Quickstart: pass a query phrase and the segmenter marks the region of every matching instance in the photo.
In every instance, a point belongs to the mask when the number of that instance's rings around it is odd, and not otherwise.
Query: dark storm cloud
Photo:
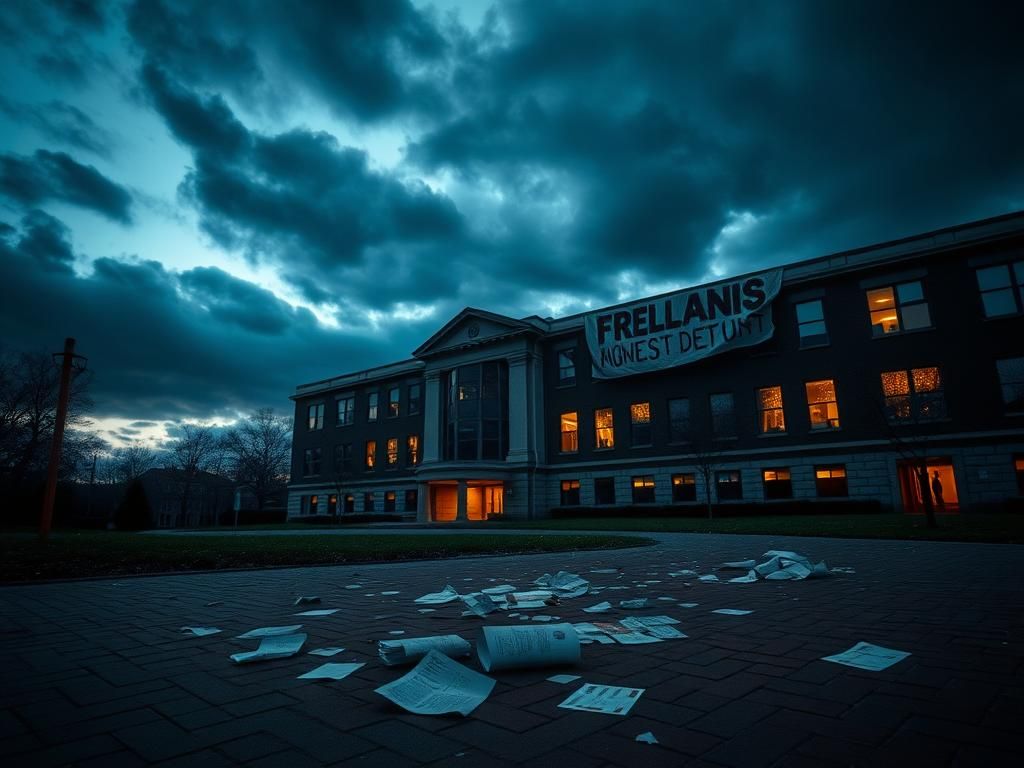
[[[287,397],[298,383],[320,379],[343,368],[362,368],[390,361],[416,347],[430,332],[432,323],[382,327],[373,336],[358,336],[325,329],[306,310],[295,310],[258,287],[214,270],[193,270],[179,276],[153,261],[126,262],[103,258],[95,260],[93,273],[87,276],[41,268],[36,254],[29,253],[18,244],[32,238],[32,231],[8,232],[5,239],[0,231],[0,260],[5,266],[5,279],[0,284],[0,303],[4,308],[4,332],[23,348],[57,348],[64,336],[74,336],[94,375],[91,391],[97,416],[144,417],[143,421],[228,415],[269,404],[285,414],[291,411]],[[259,312],[275,319],[269,330],[252,320]],[[260,301],[248,314],[239,302]],[[219,292],[211,304],[209,291]],[[22,224],[31,230],[31,220]]]
[[[28,122],[43,136],[55,142],[65,144],[110,159],[112,147],[115,141],[111,133],[97,124],[91,117],[73,105],[55,100],[40,104],[14,104],[0,97],[0,111],[16,120]]]
[[[111,219],[126,224],[131,222],[132,197],[126,189],[107,178],[92,166],[79,163],[65,153],[37,150],[31,157],[6,153],[0,154],[0,194],[25,205],[34,205],[49,200],[58,200],[93,210]]]
[[[105,31],[107,23],[107,11],[112,4],[82,0],[57,0],[53,2],[39,2],[35,0],[9,0],[2,5],[0,17],[0,38],[13,48],[20,48],[28,60],[33,61],[37,70],[49,79],[62,81],[78,86],[87,84],[91,76],[99,70],[111,71],[111,62],[96,39]]]
[[[61,221],[40,210],[31,210],[21,220],[22,235],[18,238],[16,229],[10,225],[4,224],[0,234],[6,242],[1,248],[5,250],[12,249],[35,262],[37,266],[47,271],[71,272],[71,265],[74,259],[69,230]]]

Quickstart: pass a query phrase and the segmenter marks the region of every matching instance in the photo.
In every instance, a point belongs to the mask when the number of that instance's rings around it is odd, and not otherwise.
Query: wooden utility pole
[[[40,522],[40,539],[45,541],[49,534],[51,527],[59,467],[68,406],[72,365],[75,358],[74,349],[76,339],[66,338],[63,353],[55,353],[53,358],[62,357],[59,395],[49,462],[47,479]]]

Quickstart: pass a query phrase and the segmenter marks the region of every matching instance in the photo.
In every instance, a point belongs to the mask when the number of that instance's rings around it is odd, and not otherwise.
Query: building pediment
[[[520,320],[474,308],[466,308],[454,317],[437,332],[424,342],[413,354],[416,358],[428,357],[445,352],[459,350],[526,333],[538,333],[542,330],[535,324],[529,321]]]

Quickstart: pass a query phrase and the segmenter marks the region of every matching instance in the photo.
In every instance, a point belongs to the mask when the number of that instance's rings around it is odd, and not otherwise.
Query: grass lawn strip
[[[580,534],[576,536],[512,535],[419,535],[293,536],[167,537],[118,532],[55,532],[47,544],[40,543],[33,533],[0,533],[0,582],[16,582],[51,579],[133,575],[177,571],[357,563],[446,558],[464,555],[500,555],[645,546],[653,541],[633,536]]]

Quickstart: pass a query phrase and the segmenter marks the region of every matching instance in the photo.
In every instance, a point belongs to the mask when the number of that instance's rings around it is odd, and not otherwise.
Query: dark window
[[[317,430],[322,429],[324,416],[324,404],[320,403],[321,404],[310,405],[308,408],[308,430]]]
[[[1004,264],[978,269],[976,274],[985,317],[989,318],[1015,314],[1021,311],[1024,306],[1024,261],[1019,261],[1013,264]]]
[[[630,405],[631,423],[631,443],[633,447],[648,446],[652,444],[652,424],[651,407],[649,402],[643,402],[641,403],[634,403]]]
[[[766,500],[789,499],[793,496],[790,470],[787,468],[763,469],[764,495]]]
[[[820,299],[795,304],[799,338],[799,345],[800,349],[826,345],[830,342],[823,311],[823,304]]]
[[[595,425],[595,449],[608,449],[613,448],[615,443],[614,436],[614,423],[613,410],[610,408],[595,409],[594,421]]]
[[[881,373],[881,383],[884,397],[886,418],[892,423],[927,420],[941,418],[946,415],[942,381],[938,367],[931,367],[887,372]]]
[[[344,497],[344,511],[346,514],[350,514],[354,513],[355,509],[354,502],[354,494],[346,494]]]
[[[367,418],[367,422],[375,422],[378,418],[378,405],[379,393],[375,392],[368,393]]]
[[[833,379],[808,382],[805,384],[809,413],[810,426],[812,430],[829,429],[838,429],[840,425],[835,385]]]
[[[400,416],[400,387],[396,387],[389,388],[388,401],[388,418],[394,418]]]
[[[757,389],[758,425],[761,434],[778,433],[785,432],[786,430],[781,386],[775,386]]]
[[[337,426],[345,426],[353,424],[354,420],[355,400],[354,396],[346,396],[338,399],[337,404]]]
[[[365,442],[365,465],[366,469],[371,470],[375,468],[376,464],[376,441],[370,440]]]
[[[690,403],[688,398],[675,398],[668,401],[669,417],[669,442],[674,443],[683,443],[689,439],[690,431]]]
[[[386,491],[384,498],[384,512],[396,512],[396,491]]]
[[[409,465],[414,466],[420,463],[419,440],[419,435],[409,435],[407,438],[407,461]]]
[[[312,448],[310,449],[305,449],[304,454],[303,474],[306,476],[320,475],[321,471],[321,448]]]
[[[364,495],[364,512],[375,512],[375,497],[373,492],[365,492]]]
[[[463,366],[449,372],[447,394],[445,456],[447,460],[504,460],[508,451],[507,367],[502,360]]]
[[[696,484],[695,475],[691,473],[683,473],[681,474],[673,474],[671,478],[672,486],[672,498],[673,502],[691,502],[696,501]]]
[[[317,515],[319,511],[319,495],[313,495],[309,497],[309,502],[308,513],[311,515]]]
[[[328,498],[328,515],[334,516],[337,514],[338,498],[336,494],[331,494]]]
[[[334,464],[335,472],[349,472],[352,470],[353,448],[351,443],[335,445],[334,454]]]
[[[845,466],[840,465],[832,466],[819,466],[815,468],[815,478],[817,494],[820,497],[846,497],[848,493],[847,479]]]
[[[613,476],[594,479],[595,505],[613,505],[616,503],[615,492],[615,484]]]
[[[741,476],[740,471],[736,470],[716,471],[716,490],[719,501],[734,500],[742,499],[742,493]]]
[[[560,417],[560,451],[563,453],[574,453],[578,452],[578,415],[576,411],[562,413]]]
[[[576,383],[575,359],[575,348],[563,350],[558,351],[559,385],[570,385]]]
[[[561,483],[561,496],[560,500],[561,506],[576,506],[580,504],[580,484],[579,480],[563,480]]]
[[[712,432],[715,437],[730,437],[736,435],[736,426],[733,393],[716,393],[709,396],[712,419]]]
[[[998,376],[1000,381],[1002,397],[1005,408],[1008,412],[1024,412],[1024,356],[1014,358],[1007,358],[996,361]]]
[[[422,394],[421,384],[417,383],[409,384],[408,393],[408,411],[409,415],[415,415],[420,413],[422,400]]]
[[[634,476],[632,479],[632,500],[634,504],[647,503],[653,503],[655,500],[655,482],[653,476]]]
[[[390,469],[397,467],[399,460],[398,438],[388,438],[386,443],[387,457],[387,463]]]
[[[879,337],[903,331],[930,327],[931,323],[928,303],[925,299],[922,282],[914,281],[868,290],[866,296],[873,336]]]
[[[404,508],[406,512],[416,512],[418,509],[418,490],[416,489],[405,490],[404,497]]]

